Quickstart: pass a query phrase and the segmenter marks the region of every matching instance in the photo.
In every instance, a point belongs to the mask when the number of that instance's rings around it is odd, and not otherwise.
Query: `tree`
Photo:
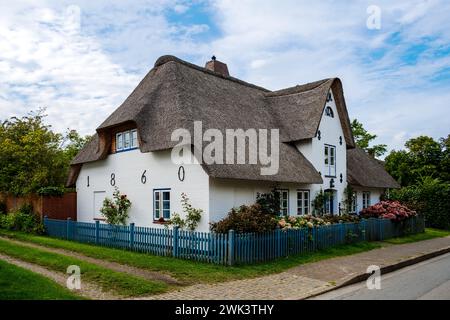
[[[22,118],[12,117],[0,124],[0,192],[10,193],[14,195],[22,195],[35,192],[44,187],[63,187],[67,177],[70,161],[88,138],[81,138],[74,130],[65,135],[53,132],[50,126],[44,123],[45,116],[43,108],[35,112],[31,112]]]
[[[393,151],[385,158],[385,167],[388,172],[404,186],[414,185],[426,177],[437,178],[444,182],[450,182],[449,156],[448,145],[449,141],[449,137],[440,139],[439,143],[432,138],[427,136],[421,136],[408,140],[405,144],[406,150],[397,151]]]
[[[440,144],[442,152],[440,165],[440,169],[439,169],[441,177],[441,180],[444,181],[450,182],[450,134],[445,138],[441,138],[440,140]]]
[[[374,157],[380,157],[384,155],[387,151],[387,145],[383,144],[378,144],[371,147],[369,146],[371,142],[377,138],[377,136],[369,133],[357,119],[354,119],[351,124],[353,135],[357,146],[363,149],[367,152]]]

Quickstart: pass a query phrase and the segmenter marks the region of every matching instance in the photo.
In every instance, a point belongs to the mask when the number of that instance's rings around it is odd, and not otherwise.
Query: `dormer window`
[[[332,108],[328,106],[327,106],[325,110],[326,117],[327,116],[328,116],[332,118],[334,118],[334,113]]]
[[[137,129],[116,133],[116,152],[126,151],[129,150],[136,149],[138,146],[137,133]]]
[[[330,91],[327,96],[327,100],[325,101],[329,102],[333,100],[332,97],[332,95]]]

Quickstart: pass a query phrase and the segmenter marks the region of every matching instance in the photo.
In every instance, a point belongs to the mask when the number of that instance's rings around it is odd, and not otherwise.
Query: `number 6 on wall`
[[[144,172],[142,174],[141,178],[141,182],[142,184],[146,184],[147,179],[146,176],[146,170],[144,170]]]

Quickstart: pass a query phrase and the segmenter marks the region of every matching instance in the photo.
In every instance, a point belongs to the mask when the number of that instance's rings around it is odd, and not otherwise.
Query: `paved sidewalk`
[[[217,284],[200,284],[184,288],[180,290],[149,297],[143,299],[160,299],[167,300],[174,299],[193,300],[214,299],[227,300],[232,299],[241,300],[287,300],[302,299],[328,291],[334,287],[342,285],[358,276],[365,275],[368,266],[373,265],[384,267],[394,266],[438,251],[450,249],[450,237],[433,239],[409,244],[397,245],[392,245],[358,254],[330,259],[298,266],[278,274],[252,279],[240,280]]]

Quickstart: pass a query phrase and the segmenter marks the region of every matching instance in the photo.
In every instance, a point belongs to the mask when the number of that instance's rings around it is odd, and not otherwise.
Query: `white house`
[[[159,227],[175,212],[182,214],[181,193],[186,193],[194,207],[203,209],[204,213],[198,231],[207,231],[210,223],[224,218],[232,207],[255,203],[257,192],[269,192],[274,186],[281,189],[283,214],[298,215],[311,213],[313,200],[321,190],[327,192],[326,213],[339,214],[343,209],[347,186],[351,185],[357,195],[352,211],[356,212],[379,201],[381,195],[387,188],[397,188],[398,184],[384,169],[380,163],[355,146],[340,79],[327,79],[278,91],[271,91],[231,77],[225,64],[214,59],[203,68],[170,56],[163,56],[157,60],[154,67],[120,107],[99,126],[93,140],[73,159],[68,186],[76,186],[78,221],[90,222],[102,219],[100,208],[105,197],[111,197],[115,186],[131,200],[130,221],[142,226]],[[184,128],[192,133],[194,121],[201,121],[204,130],[217,129],[223,132],[227,129],[279,129],[279,171],[273,175],[261,175],[262,163],[252,164],[175,164],[170,152],[178,142],[170,138],[176,129]]]

